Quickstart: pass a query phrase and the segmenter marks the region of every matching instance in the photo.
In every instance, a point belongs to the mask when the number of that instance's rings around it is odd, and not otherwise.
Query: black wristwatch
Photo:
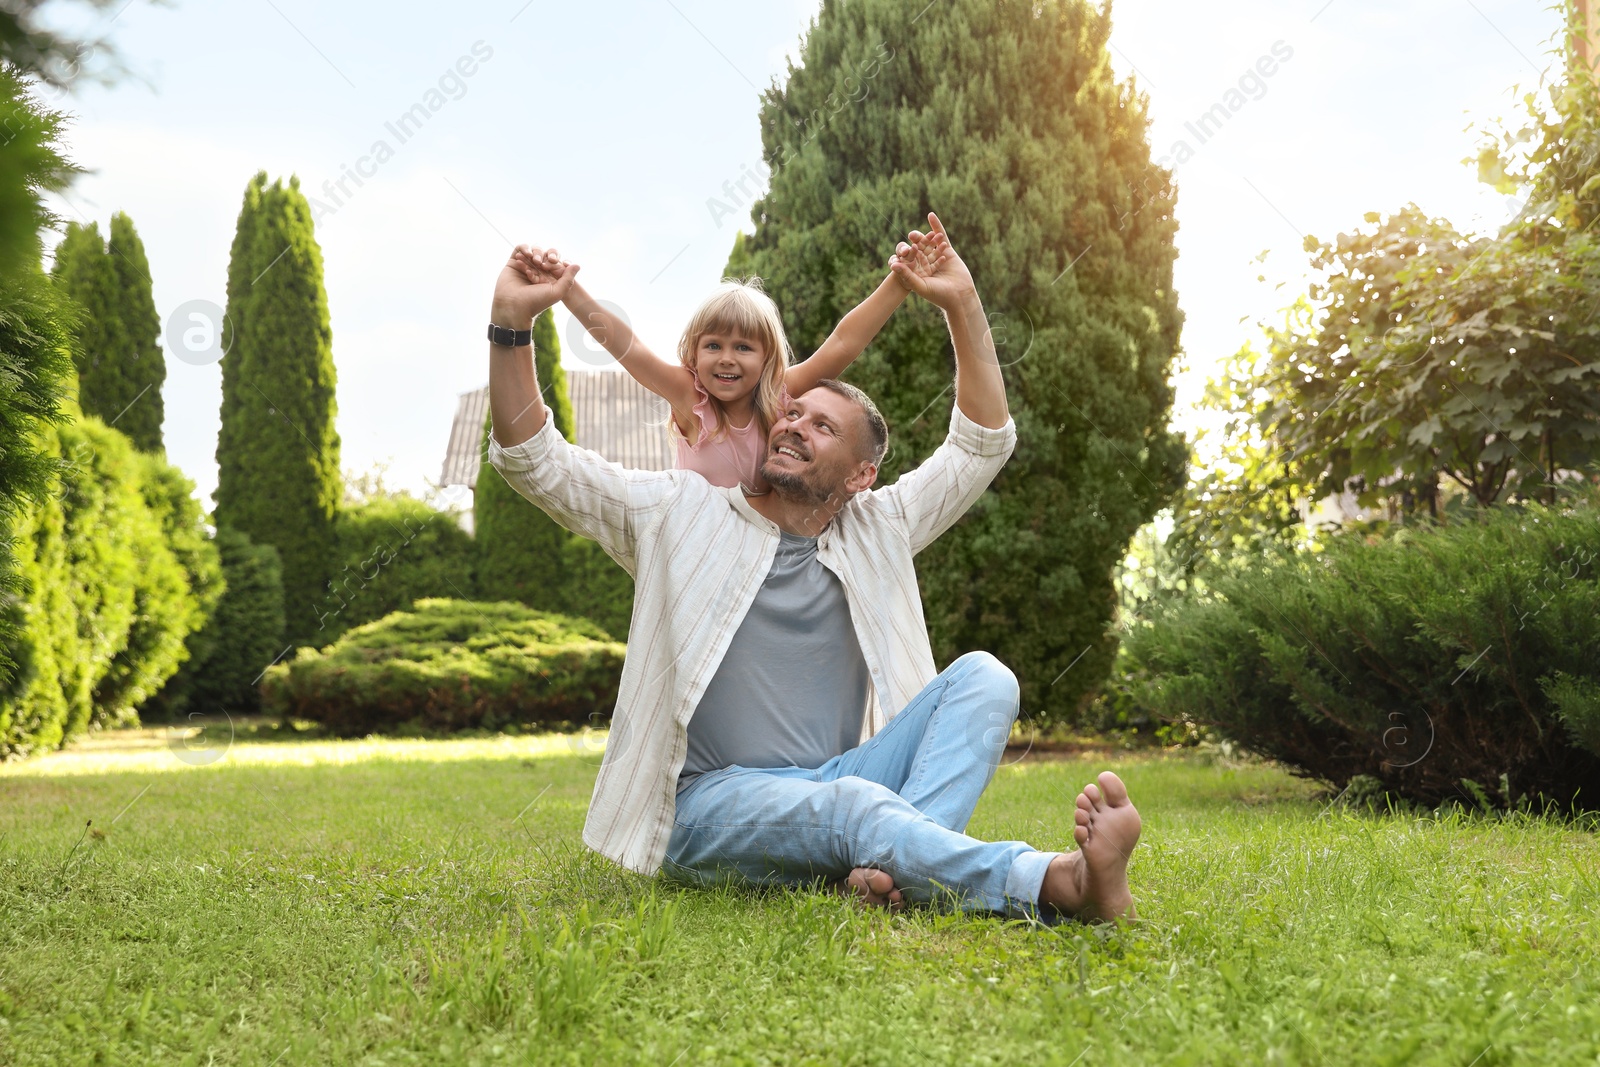
[[[524,347],[531,346],[532,341],[531,330],[516,330],[491,323],[488,328],[488,339],[494,344],[507,347]]]

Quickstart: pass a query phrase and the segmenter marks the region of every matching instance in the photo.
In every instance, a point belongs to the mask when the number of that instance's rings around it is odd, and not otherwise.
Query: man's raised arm
[[[671,473],[627,470],[605,461],[599,454],[568,443],[554,428],[541,397],[531,345],[501,345],[490,342],[490,401],[493,431],[486,458],[518,493],[539,507],[564,528],[595,541],[630,574],[636,570],[636,533],[648,523],[649,515],[666,504],[675,483]],[[530,330],[535,317],[560,299],[571,284],[573,269],[552,252],[520,245],[497,278],[491,310],[491,325],[519,331]]]
[[[952,339],[957,365],[955,389],[956,403],[962,413],[981,426],[997,430],[1005,425],[1009,417],[1007,398],[990,329],[971,274],[950,243],[944,227],[934,212],[928,214],[931,231],[925,235],[913,230],[910,236],[916,255],[932,261],[931,273],[920,274],[898,256],[890,264],[908,287],[943,310]]]
[[[535,317],[562,299],[572,284],[574,269],[561,263],[556,253],[522,245],[511,255],[496,281],[491,310],[491,324],[517,331],[530,331]],[[531,346],[503,346],[490,342],[490,403],[495,440],[503,447],[511,447],[532,438],[544,424],[547,412],[540,393]]]
[[[901,254],[890,263],[910,288],[944,310],[957,359],[956,402],[951,414],[951,430],[944,443],[926,461],[874,495],[876,503],[899,515],[913,552],[919,552],[959,519],[981,496],[1014,450],[1016,438],[993,341],[972,277],[952,247],[937,216],[930,212],[931,233],[912,232],[908,237],[924,270],[915,271]]]

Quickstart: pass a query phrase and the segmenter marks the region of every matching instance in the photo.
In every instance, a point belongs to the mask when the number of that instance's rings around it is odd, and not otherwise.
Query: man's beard
[[[788,499],[819,505],[825,502],[833,495],[832,491],[812,484],[810,480],[796,473],[771,468],[770,462],[764,462],[760,471],[777,495]]]

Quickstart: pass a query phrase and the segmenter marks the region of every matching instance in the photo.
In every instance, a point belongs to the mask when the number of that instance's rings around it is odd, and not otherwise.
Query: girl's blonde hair
[[[792,353],[777,306],[764,291],[760,277],[725,278],[718,287],[694,312],[679,341],[678,352],[681,363],[694,374],[699,339],[707,333],[736,333],[761,341],[765,357],[752,400],[755,416],[764,435],[779,418],[786,372],[792,359]],[[711,408],[715,414],[716,426],[712,438],[723,436],[728,426],[721,403],[712,397]]]

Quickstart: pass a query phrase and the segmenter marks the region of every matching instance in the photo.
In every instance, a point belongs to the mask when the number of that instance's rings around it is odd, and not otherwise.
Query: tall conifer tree
[[[1168,428],[1171,366],[1182,320],[1172,288],[1175,221],[1170,173],[1151,162],[1144,95],[1115,81],[1108,59],[1109,13],[1081,0],[954,0],[928,7],[891,0],[825,0],[786,84],[765,94],[760,121],[771,189],[751,210],[756,229],[729,267],[747,267],[767,280],[799,355],[814,352],[840,317],[879,282],[895,242],[936,209],[972,273],[988,313],[1020,438],[1016,452],[984,498],[918,559],[927,619],[940,663],[978,647],[997,653],[1020,676],[1025,713],[1071,716],[1107,675],[1115,650],[1113,572],[1133,535],[1182,484],[1187,449]],[[941,316],[931,305],[912,299],[846,376],[876,398],[890,423],[893,445],[879,484],[888,483],[921,461],[946,435],[954,357]]]
[[[335,427],[335,373],[321,253],[314,236],[310,208],[296,177],[269,185],[263,170],[247,186],[229,265],[227,319],[224,328],[222,423],[217,452],[219,480],[216,496],[216,522],[278,549],[282,564],[287,641],[312,641],[335,552],[334,516],[342,494],[338,436]]]
[[[108,257],[106,245],[96,221],[85,224],[69,222],[62,240],[56,247],[50,274],[59,291],[71,300],[81,312],[74,333],[73,354],[79,381],[79,405],[85,414],[97,415],[109,422],[125,408],[132,395],[123,395],[126,389],[115,356],[116,340],[121,331],[117,276]]]
[[[153,284],[144,247],[130,217],[119,211],[111,217],[107,256],[117,279],[119,326],[116,355],[131,398],[126,409],[109,417],[118,418],[115,427],[128,435],[142,452],[163,451],[162,429],[164,413],[162,390],[167,373],[160,341],[161,323],[153,297]]]
[[[120,211],[112,216],[109,243],[102,239],[97,223],[69,223],[63,240],[57,248],[51,274],[56,284],[83,312],[75,333],[75,361],[78,369],[80,405],[85,414],[97,415],[129,437],[140,451],[161,452],[165,364],[159,344],[160,322],[155,308],[147,258],[131,219]]]

